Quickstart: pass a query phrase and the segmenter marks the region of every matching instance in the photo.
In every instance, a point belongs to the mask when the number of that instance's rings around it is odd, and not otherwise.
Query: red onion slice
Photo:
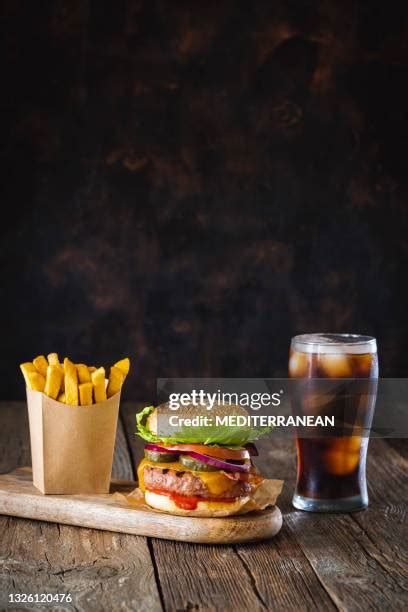
[[[221,470],[231,471],[236,472],[249,472],[251,468],[251,464],[235,464],[220,460],[216,458],[203,455],[199,453],[189,451],[185,453],[197,460],[208,464]]]

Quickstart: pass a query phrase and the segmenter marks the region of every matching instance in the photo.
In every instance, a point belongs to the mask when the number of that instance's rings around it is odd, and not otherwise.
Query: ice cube
[[[292,351],[290,356],[289,363],[289,373],[290,377],[295,378],[300,378],[307,377],[309,373],[309,358],[311,355],[302,352]]]
[[[336,450],[329,450],[323,453],[323,458],[325,469],[329,474],[337,476],[344,476],[353,473],[359,464],[359,453],[344,452]]]
[[[351,361],[347,355],[339,353],[333,354],[321,354],[319,357],[319,364],[325,375],[331,378],[353,378],[353,373]]]
[[[372,354],[363,354],[359,355],[353,355],[354,367],[354,372],[357,377],[368,378],[371,376],[376,376],[376,356]]]
[[[352,436],[346,436],[333,439],[331,443],[331,449],[337,452],[348,453],[360,453],[360,451],[362,440],[361,436],[354,435]]]

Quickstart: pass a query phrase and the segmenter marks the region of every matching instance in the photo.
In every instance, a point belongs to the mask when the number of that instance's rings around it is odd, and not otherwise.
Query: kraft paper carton
[[[40,392],[27,389],[27,397],[30,431],[33,477],[33,484],[44,494],[105,494],[109,491],[120,399],[120,393],[102,402],[87,406],[71,406],[56,401]]]

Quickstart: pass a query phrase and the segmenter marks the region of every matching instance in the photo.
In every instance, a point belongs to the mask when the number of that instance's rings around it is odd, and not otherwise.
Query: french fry
[[[65,382],[65,389],[66,403],[69,405],[78,405],[78,381],[77,370],[74,364],[66,357],[64,360],[64,368],[65,374],[64,378]]]
[[[20,364],[20,368],[23,374],[26,384],[27,388],[31,388],[30,381],[28,375],[30,373],[36,373],[37,371],[35,367],[32,362],[26,362],[22,364]]]
[[[50,353],[48,356],[48,361],[49,365],[56,365],[60,364],[59,357],[57,353]]]
[[[124,375],[125,377],[128,375],[130,367],[130,362],[129,358],[125,358],[115,363],[114,366],[120,370]]]
[[[79,390],[80,406],[84,406],[92,404],[92,396],[93,386],[92,382],[85,382],[79,385]]]
[[[33,359],[33,364],[38,372],[44,376],[45,378],[47,374],[48,363],[44,355],[40,355]]]
[[[124,381],[125,377],[122,370],[115,366],[112,366],[110,370],[109,380],[106,393],[108,398],[111,397],[120,391],[121,388]]]
[[[58,353],[50,353],[48,356],[48,361],[49,365],[57,365],[60,367],[62,374],[62,378],[60,388],[61,391],[64,391],[65,387],[65,380],[64,382],[65,374],[64,367],[62,363],[60,363]]]
[[[95,403],[103,401],[107,399],[105,385],[105,369],[102,367],[100,367],[91,374],[93,386]]]
[[[56,365],[49,365],[47,368],[47,372],[44,391],[45,394],[54,399],[57,398],[60,391],[61,383],[63,377],[63,373],[61,369],[60,364]]]
[[[76,366],[78,375],[79,383],[90,383],[91,381],[91,376],[88,367],[84,364],[77,364]]]
[[[27,386],[33,390],[39,391],[42,392],[44,391],[45,383],[45,378],[39,372],[35,371],[36,372],[29,372],[28,375],[29,385]]]
[[[26,362],[20,365],[27,387],[31,389],[43,392],[51,398],[68,405],[89,405],[101,402],[113,396],[119,392],[130,369],[130,358],[121,359],[110,368],[109,381],[105,380],[105,367],[88,366],[82,363],[74,364],[67,356],[62,364],[59,359],[58,353],[49,353],[46,360],[45,355],[39,355],[30,362]]]

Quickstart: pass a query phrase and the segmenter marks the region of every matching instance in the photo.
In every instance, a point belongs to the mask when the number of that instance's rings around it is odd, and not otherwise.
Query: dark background
[[[318,1],[123,1],[8,1],[2,1],[1,187],[2,275],[1,394],[4,399],[24,398],[24,383],[17,364],[54,350],[73,359],[106,366],[126,354],[133,359],[133,371],[127,382],[126,397],[152,402],[155,398],[156,376],[278,376],[286,373],[288,345],[292,334],[313,331],[350,331],[374,334],[379,339],[381,372],[385,376],[406,376],[408,361],[408,321],[407,98],[408,30],[404,3]]]

